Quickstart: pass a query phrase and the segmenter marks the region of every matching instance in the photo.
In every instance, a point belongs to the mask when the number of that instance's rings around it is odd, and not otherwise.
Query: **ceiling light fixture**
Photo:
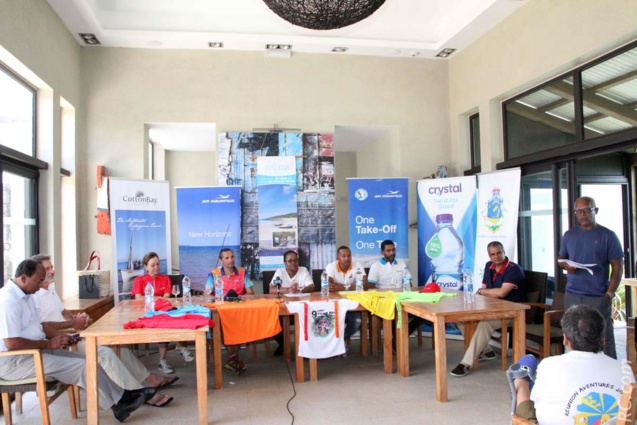
[[[331,51],[331,52],[338,53],[343,53],[347,51],[349,49],[346,47],[334,47]]]
[[[442,50],[436,55],[436,57],[445,58],[449,56],[457,50],[458,49],[452,48],[446,48]]]
[[[292,45],[284,44],[266,44],[266,49],[269,50],[292,50]]]
[[[221,42],[209,42],[208,45],[211,48],[223,48],[224,46],[225,45]]]
[[[100,42],[95,35],[96,34],[88,33],[79,33],[80,38],[88,45],[98,45],[102,44]]]
[[[330,30],[345,27],[361,21],[369,17],[385,3],[385,0],[343,0],[337,1],[315,0],[263,0],[266,5],[276,14],[283,19],[294,25],[309,29],[318,30]]]

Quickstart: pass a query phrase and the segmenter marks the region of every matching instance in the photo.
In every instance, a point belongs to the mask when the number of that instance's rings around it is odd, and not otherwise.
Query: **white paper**
[[[566,259],[559,259],[558,262],[565,263],[575,268],[583,269],[588,271],[591,275],[593,275],[593,271],[588,267],[592,267],[597,265],[595,264],[583,264],[579,263]]]
[[[308,297],[312,294],[308,293],[299,293],[295,294],[289,293],[284,293],[286,294],[282,294],[286,297]]]

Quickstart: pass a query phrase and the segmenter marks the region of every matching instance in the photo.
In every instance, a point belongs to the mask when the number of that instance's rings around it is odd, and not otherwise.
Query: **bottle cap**
[[[453,222],[453,215],[451,214],[440,214],[436,216],[436,223],[447,222]]]

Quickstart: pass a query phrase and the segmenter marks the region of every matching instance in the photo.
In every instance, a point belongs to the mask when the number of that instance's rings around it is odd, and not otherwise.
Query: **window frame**
[[[38,93],[37,89],[22,78],[1,62],[0,63],[0,72],[4,72],[8,77],[14,80],[33,94],[32,106],[32,126],[31,155],[0,145],[5,148],[19,153],[28,157],[37,158],[37,142],[38,138],[37,131],[37,123],[38,117],[37,113]]]
[[[468,117],[469,133],[470,150],[470,154],[471,168],[463,173],[465,176],[477,174],[481,172],[481,161],[479,156],[476,160],[476,145],[478,151],[481,152],[481,143],[479,129],[480,126],[479,113],[475,113]],[[477,122],[478,127],[478,131],[476,135],[473,123]]]

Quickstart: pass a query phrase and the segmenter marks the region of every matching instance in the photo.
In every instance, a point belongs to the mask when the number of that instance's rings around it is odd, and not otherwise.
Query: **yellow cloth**
[[[280,303],[276,300],[264,299],[258,299],[256,300],[248,300],[241,302],[229,302],[219,305],[210,303],[204,306],[213,309],[217,309],[219,316],[223,333],[223,340],[226,345],[236,345],[268,338],[274,336],[282,331],[279,320]]]
[[[353,301],[357,301],[370,312],[386,320],[393,320],[395,316],[395,300],[398,294],[391,291],[383,291],[379,292],[375,290],[371,290],[360,293],[352,292],[342,293],[342,295]]]

